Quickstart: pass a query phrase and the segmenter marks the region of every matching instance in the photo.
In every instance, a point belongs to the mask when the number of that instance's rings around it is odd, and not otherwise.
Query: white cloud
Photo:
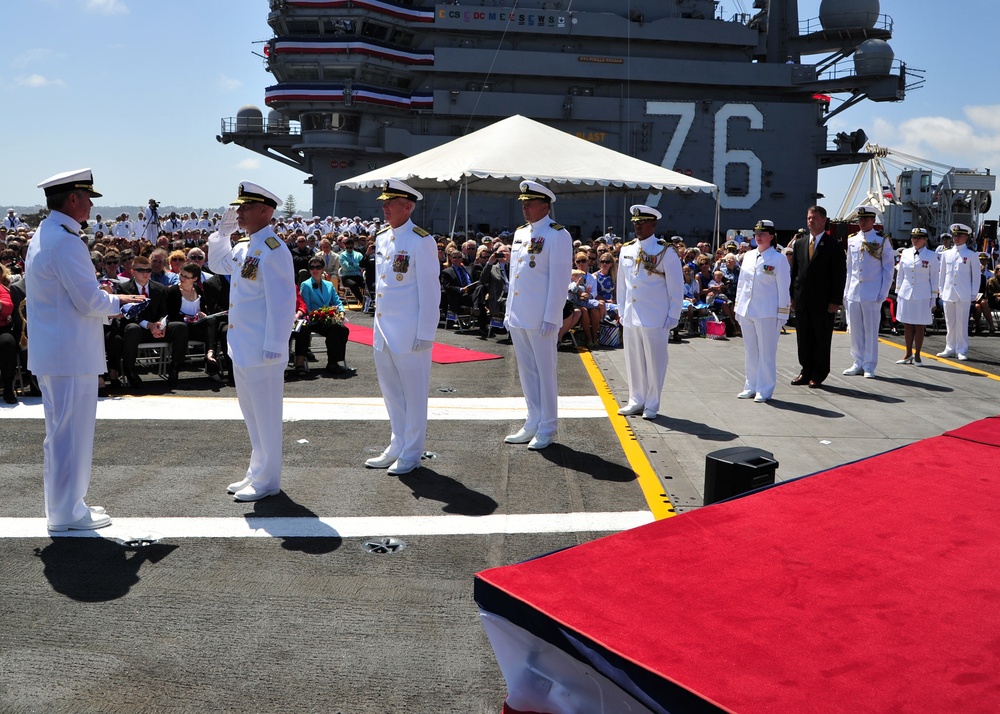
[[[890,149],[941,164],[970,168],[997,168],[1000,164],[1000,108],[985,106],[971,106],[964,109],[966,119],[938,116],[919,117],[906,120],[897,126],[883,120],[875,120],[872,134],[878,137],[878,143]]]
[[[24,68],[30,65],[56,60],[66,56],[63,54],[57,54],[54,50],[47,48],[33,48],[25,51],[15,56],[10,59],[10,66],[16,68]]]
[[[120,0],[86,0],[85,7],[89,11],[107,15],[129,14],[129,8]]]
[[[17,77],[15,81],[17,85],[32,88],[57,87],[63,88],[67,85],[60,79],[50,79],[38,74],[32,74],[32,75]]]
[[[243,86],[243,82],[237,79],[230,78],[224,75],[220,75],[219,84],[220,88],[224,91],[232,91],[240,88]]]
[[[261,168],[261,160],[254,158],[247,158],[237,164],[236,167],[240,169],[251,170],[255,170]]]

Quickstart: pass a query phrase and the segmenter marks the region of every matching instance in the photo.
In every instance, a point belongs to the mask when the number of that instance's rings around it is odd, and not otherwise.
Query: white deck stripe
[[[616,532],[651,523],[654,519],[649,511],[626,512],[523,514],[498,514],[483,516],[337,517],[213,518],[114,518],[112,525],[97,531],[71,532],[48,534],[45,518],[0,518],[0,538],[41,538],[49,536],[92,537],[127,540],[150,536],[158,539],[173,538],[366,537],[388,536],[399,537],[426,536],[597,532]]]
[[[116,397],[98,400],[97,415],[98,420],[152,420],[183,421],[208,420],[243,421],[237,400],[233,398],[213,398],[174,396],[155,397]],[[285,398],[283,402],[283,421],[388,421],[388,416],[382,398]],[[429,398],[428,416],[429,420],[523,420],[527,410],[524,397],[503,397],[499,398]],[[599,396],[558,397],[559,417],[567,419],[608,418]],[[0,408],[0,419],[31,419],[40,420],[44,418],[41,398],[24,398],[14,407]]]

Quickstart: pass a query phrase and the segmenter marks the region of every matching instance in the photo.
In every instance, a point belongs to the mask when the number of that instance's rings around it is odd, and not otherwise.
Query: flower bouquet
[[[315,326],[322,326],[343,325],[345,318],[344,312],[341,311],[332,306],[327,306],[311,311],[308,315],[308,324]]]

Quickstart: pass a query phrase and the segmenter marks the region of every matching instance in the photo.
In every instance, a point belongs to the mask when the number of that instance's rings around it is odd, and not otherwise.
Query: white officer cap
[[[381,185],[382,193],[378,196],[377,200],[383,201],[390,200],[394,198],[405,198],[414,202],[421,200],[423,197],[421,193],[400,180],[390,178],[385,180]],[[355,217],[355,220],[360,220],[360,217]]]
[[[920,238],[927,239],[929,234],[925,228],[913,228],[911,231],[911,238]]]
[[[861,205],[855,208],[855,214],[858,218],[863,217],[872,217],[878,220],[880,215],[878,211],[873,207],[869,205]]]
[[[101,197],[102,195],[94,190],[92,169],[86,168],[73,171],[64,172],[51,177],[38,184],[37,187],[44,189],[46,196],[77,190],[87,191],[91,197]]]
[[[944,232],[940,235],[940,239],[952,239],[953,237],[951,233],[949,232]]]
[[[229,205],[240,205],[248,203],[262,203],[273,208],[281,207],[283,201],[273,193],[254,183],[248,181],[244,181],[239,184],[239,189],[238,198]]]
[[[968,226],[964,224],[959,223],[955,223],[950,225],[950,230],[952,234],[960,234],[971,235],[972,229]]]
[[[646,205],[637,204],[630,206],[631,222],[638,222],[650,220],[659,220],[663,215],[656,209]]]
[[[553,203],[557,200],[554,193],[546,187],[536,181],[524,180],[519,185],[520,194],[517,200],[524,201],[538,199],[546,201],[548,203]]]
[[[759,219],[754,227],[754,233],[765,232],[769,233],[773,235],[775,232],[774,224],[771,220]]]

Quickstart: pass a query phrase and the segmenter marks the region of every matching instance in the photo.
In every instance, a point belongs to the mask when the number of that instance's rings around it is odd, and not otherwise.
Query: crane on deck
[[[873,155],[870,160],[859,165],[836,220],[847,221],[857,205],[871,205],[882,213],[883,234],[899,242],[908,240],[912,228],[924,228],[935,237],[946,231],[954,222],[969,225],[978,237],[985,226],[982,219],[992,206],[992,192],[996,187],[996,176],[987,170],[953,167],[869,143],[865,150]],[[890,167],[898,172],[894,182],[889,175]]]

